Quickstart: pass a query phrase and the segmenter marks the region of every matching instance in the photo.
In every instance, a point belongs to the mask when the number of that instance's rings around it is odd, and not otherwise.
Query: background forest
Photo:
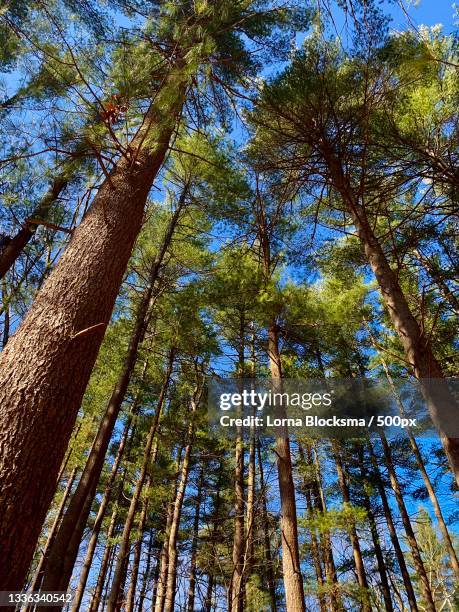
[[[184,611],[454,611],[459,609],[458,519],[459,439],[448,437],[437,416],[443,404],[459,415],[457,401],[445,386],[432,388],[424,381],[457,376],[458,350],[459,52],[455,10],[447,1],[422,0],[420,10],[401,0],[7,0],[0,8],[0,334],[0,590],[73,593],[67,610]],[[298,436],[273,440],[223,436],[207,428],[207,383],[210,377],[283,379],[363,377],[386,379],[403,411],[395,380],[418,380],[439,437],[417,439],[410,431],[396,440],[381,436],[341,441]],[[29,603],[23,610],[46,609]]]

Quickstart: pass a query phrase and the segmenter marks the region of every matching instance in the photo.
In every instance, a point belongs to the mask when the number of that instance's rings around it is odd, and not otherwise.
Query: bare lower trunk
[[[417,575],[420,581],[421,591],[425,600],[424,605],[426,610],[430,612],[435,612],[436,608],[434,602],[429,581],[410,519],[405,504],[393,463],[390,447],[383,433],[380,433],[381,442],[390,479],[404,527]]]
[[[393,612],[393,607],[385,561],[381,546],[380,539],[370,499],[365,484],[368,482],[366,470],[364,468],[364,461],[363,450],[360,446],[360,470],[363,486],[363,501],[370,527],[373,542],[373,546],[377,562],[378,570],[380,577],[380,584],[384,602],[385,608],[387,612]]]
[[[402,577],[407,597],[411,612],[417,612],[418,610],[416,598],[411,580],[405,560],[404,554],[402,550],[394,523],[391,510],[379,469],[377,460],[370,440],[367,441],[373,468],[376,483],[381,500],[386,521],[390,537],[396,556]]]
[[[82,568],[80,573],[79,582],[72,604],[71,612],[77,612],[80,608],[91,566],[98,539],[107,508],[110,501],[114,484],[125,449],[128,442],[128,436],[131,425],[132,415],[136,410],[136,399],[131,409],[131,413],[128,418],[121,438],[116,457],[112,466],[109,478],[107,482],[103,497],[95,519]]]
[[[107,612],[115,612],[118,600],[124,564],[126,558],[128,554],[129,543],[129,539],[139,501],[147,474],[148,465],[151,459],[152,448],[156,435],[172,371],[174,356],[174,352],[172,349],[169,354],[167,368],[164,381],[159,395],[156,409],[148,435],[145,444],[142,466],[131,501],[125,523],[112,585],[109,599],[107,607]]]
[[[359,586],[362,592],[362,609],[366,612],[371,612],[371,607],[369,601],[368,583],[364,564],[360,546],[359,538],[354,524],[349,526],[349,530],[353,553],[356,572]],[[345,504],[351,504],[349,486],[347,480],[347,474],[342,459],[340,446],[336,441],[332,445],[342,497]]]
[[[451,567],[459,583],[459,562],[446,524],[443,515],[438,499],[428,474],[419,448],[410,428],[407,428],[407,432],[414,455],[420,472],[429,495],[439,527],[443,537],[443,540],[449,555]],[[382,363],[388,380],[399,406],[402,417],[405,415],[405,409],[391,377],[385,360],[381,358]]]
[[[134,552],[132,564],[130,584],[126,599],[125,608],[126,612],[133,612],[135,603],[135,597],[140,564],[143,536],[148,508],[148,495],[145,493],[142,503],[142,507],[138,523],[137,538],[134,544]],[[145,483],[146,493],[148,493],[150,484],[148,476]]]
[[[312,487],[313,489],[311,478],[303,478],[302,490],[306,500],[306,505],[307,515],[310,522],[309,531],[311,542],[311,556],[316,576],[318,595],[319,610],[327,612],[327,605],[323,589],[324,583],[324,578],[320,551],[316,529],[313,523],[315,515],[315,506],[313,502]],[[298,452],[303,465],[311,468],[311,463],[306,463],[304,452],[302,445],[298,442]]]
[[[169,560],[169,535],[173,518],[173,513],[174,507],[172,502],[167,504],[167,512],[164,536],[164,542],[161,551],[158,576],[156,583],[155,597],[154,612],[163,612],[164,608],[167,579]],[[173,494],[174,499],[176,495],[177,485],[177,481],[176,479]]]
[[[290,450],[290,443],[287,430],[283,435],[279,435],[276,440],[276,449],[281,511],[282,559],[283,574],[287,611],[305,612],[304,591],[299,556],[297,519],[295,493],[292,470],[292,464]],[[282,372],[278,338],[278,331],[276,323],[271,321],[268,332],[268,352],[273,383],[280,386],[282,381]]]
[[[28,314],[0,356],[0,403],[2,407],[0,418],[0,538],[3,560],[0,570],[0,589],[13,590],[22,587],[54,490],[57,475],[62,462],[80,404],[103,338],[135,240],[141,228],[146,200],[155,178],[163,162],[184,96],[185,85],[177,90],[168,119],[160,128],[156,123],[156,146],[142,147],[148,128],[151,142],[155,116],[154,108],[147,114],[144,128],[133,141],[131,159],[123,157],[101,186],[90,208],[74,233],[63,256],[39,292]]]
[[[153,551],[155,548],[155,538],[153,534],[153,530],[150,530],[149,541],[147,553],[147,558],[143,575],[142,581],[142,585],[139,596],[138,612],[143,612],[143,608],[149,584],[152,578],[151,573],[151,566]]]
[[[329,531],[326,530],[320,537],[323,552],[325,573],[327,582],[327,589],[330,594],[330,604],[332,612],[341,612],[343,607],[334,558],[331,537]],[[314,490],[315,496],[315,504],[320,513],[327,513],[327,506],[325,496],[322,485],[322,477],[317,447],[313,447],[307,450],[311,457],[311,462],[313,463],[315,470]]]
[[[74,468],[71,473],[68,479],[66,488],[60,504],[54,521],[47,538],[46,543],[41,555],[40,560],[35,571],[34,577],[29,588],[29,592],[37,591],[39,589],[43,575],[43,571],[48,555],[48,553],[56,535],[56,533],[63,515],[66,503],[67,503],[76,474],[76,468]]]
[[[143,341],[151,318],[155,297],[155,287],[165,254],[171,242],[185,200],[186,190],[184,190],[176,210],[169,224],[158,255],[153,262],[150,269],[148,285],[143,294],[138,306],[134,326],[120,376],[116,384],[100,425],[81,478],[67,511],[52,549],[43,582],[45,590],[67,590],[73,568],[92,502],[94,498],[110,440],[136,365],[139,347]]]
[[[272,554],[271,549],[270,532],[268,522],[268,516],[266,498],[266,485],[264,481],[264,473],[262,460],[261,447],[259,440],[258,439],[257,444],[258,463],[260,476],[260,486],[262,522],[263,527],[264,545],[265,568],[266,580],[270,597],[270,602],[271,612],[277,612],[277,601],[274,574]]]
[[[90,604],[89,612],[96,612],[99,608],[101,602],[103,590],[111,557],[114,551],[114,545],[109,543],[115,533],[116,523],[118,512],[119,499],[122,494],[122,487],[120,487],[118,499],[114,505],[110,519],[110,521],[106,536],[106,544],[99,571],[98,579],[96,585]],[[127,472],[125,471],[123,475],[123,482]]]
[[[230,612],[243,612],[243,575],[244,553],[244,450],[242,434],[238,433],[235,446],[235,479],[234,528],[233,551],[232,557],[233,565],[233,570],[231,579],[230,598]]]
[[[177,570],[177,539],[183,503],[189,474],[193,433],[193,425],[191,425],[188,436],[190,441],[185,448],[181,471],[181,475],[177,490],[173,509],[171,526],[169,535],[168,548],[168,567],[164,605],[164,612],[173,612],[174,608]]]
[[[193,530],[190,555],[190,561],[189,584],[187,600],[187,612],[194,612],[196,591],[196,582],[197,560],[198,544],[201,506],[203,494],[204,478],[204,461],[202,457],[197,488],[195,507],[195,511],[193,523]]]

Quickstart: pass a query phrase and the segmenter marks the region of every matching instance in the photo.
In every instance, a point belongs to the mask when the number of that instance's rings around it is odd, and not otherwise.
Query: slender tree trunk
[[[371,612],[371,607],[369,601],[368,583],[364,564],[357,532],[354,524],[349,526],[350,532],[350,536],[353,552],[355,567],[359,586],[362,591],[362,609],[366,612]],[[336,441],[332,443],[334,457],[336,465],[339,483],[344,504],[351,504],[350,493],[347,478],[347,474],[342,459],[340,445]]]
[[[167,368],[164,381],[159,396],[155,413],[145,444],[142,466],[131,501],[124,527],[122,538],[120,545],[116,567],[107,608],[107,612],[115,612],[119,595],[124,561],[128,554],[129,542],[130,534],[147,473],[148,466],[151,458],[153,444],[158,428],[163,406],[165,399],[172,371],[174,359],[174,350],[171,349],[169,353]]]
[[[323,590],[324,584],[324,578],[319,545],[316,530],[312,523],[315,514],[314,511],[315,509],[311,490],[313,485],[310,479],[303,478],[302,490],[306,500],[307,515],[311,523],[309,530],[311,541],[311,555],[316,577],[317,583],[319,607],[321,611],[327,612],[327,605]],[[302,445],[298,442],[298,451],[302,464],[311,468],[311,463],[306,463],[304,452]]]
[[[213,573],[209,574],[208,575],[208,579],[205,598],[204,607],[204,612],[211,612],[212,610],[213,595],[214,583],[214,577]]]
[[[75,479],[76,473],[76,468],[73,469],[70,475],[54,521],[48,535],[45,546],[43,550],[32,581],[29,588],[29,592],[33,592],[39,589],[42,580],[44,564],[45,565],[49,549],[52,545],[54,539],[60,522]]]
[[[242,431],[242,427],[238,427],[235,443],[234,500],[234,533],[232,559],[233,563],[233,570],[231,578],[229,593],[229,608],[230,612],[243,612],[244,598],[244,578],[243,574],[244,564],[245,543],[244,522],[245,505],[244,501],[244,444]],[[238,370],[237,374],[241,381],[244,381],[245,371],[245,313],[241,309],[239,320]]]
[[[198,480],[196,496],[195,509],[190,555],[190,563],[189,584],[187,600],[187,612],[194,612],[196,588],[197,557],[199,536],[200,514],[202,501],[204,482],[204,462],[201,456],[201,463]]]
[[[261,446],[259,440],[257,440],[257,451],[260,480],[261,509],[264,540],[264,554],[266,561],[265,569],[266,575],[266,579],[270,596],[271,612],[277,612],[277,601],[271,547],[266,498],[266,485],[264,481],[264,474],[261,451]]]
[[[93,558],[101,528],[110,499],[115,481],[126,446],[129,447],[132,440],[132,433],[129,441],[128,437],[132,422],[132,417],[136,410],[138,399],[137,397],[134,402],[126,422],[115,459],[107,482],[103,497],[95,519],[82,568],[80,573],[79,582],[72,604],[71,612],[77,612],[80,608]]]
[[[377,459],[375,455],[371,441],[368,438],[367,442],[372,463],[376,483],[381,500],[388,529],[391,540],[396,556],[402,577],[407,597],[411,612],[418,612],[417,602],[410,576],[406,564],[405,559],[394,523],[391,510],[379,468]]]
[[[330,593],[330,604],[333,612],[341,612],[343,609],[343,604],[341,598],[333,553],[331,538],[329,532],[325,531],[321,537],[321,541],[324,557],[324,567]],[[314,465],[316,477],[314,482],[315,488],[315,503],[320,513],[327,513],[327,506],[322,484],[322,480],[321,471],[318,453],[316,448],[307,450],[311,455],[311,459]]]
[[[22,587],[53,493],[56,479],[84,392],[96,359],[135,240],[140,230],[148,194],[165,157],[184,99],[187,78],[175,70],[165,87],[171,99],[169,115],[161,110],[161,124],[158,123],[154,104],[148,112],[143,127],[132,141],[129,156],[122,157],[100,188],[90,208],[75,231],[65,252],[39,292],[25,319],[0,356],[0,403],[2,407],[0,418],[0,541],[2,546],[3,562],[0,568],[0,589],[13,590]],[[151,144],[155,131],[156,145]]]
[[[276,438],[276,449],[281,509],[282,558],[282,562],[286,604],[287,610],[298,612],[305,612],[303,581],[300,564],[295,493],[292,471],[292,464],[290,450],[290,443],[287,430]],[[272,379],[275,385],[281,386],[282,377],[281,359],[279,349],[277,323],[273,320],[269,325],[268,336],[268,352]]]
[[[116,521],[118,516],[119,504],[122,493],[122,487],[120,487],[118,499],[114,505],[111,516],[109,526],[107,530],[106,539],[107,540],[100,567],[98,578],[92,599],[91,600],[89,612],[96,612],[99,608],[102,597],[103,589],[108,572],[110,561],[116,547],[114,544],[110,544],[110,541],[115,534],[116,526]],[[123,482],[127,472],[125,471],[123,475]]]
[[[380,577],[380,584],[386,611],[393,612],[393,607],[385,561],[381,546],[380,539],[372,507],[370,498],[365,485],[368,480],[367,474],[364,465],[364,459],[363,448],[359,447],[360,465],[360,470],[362,481],[363,501],[367,516],[373,541],[373,545],[377,562],[378,570]]]
[[[125,608],[126,612],[133,612],[135,603],[135,597],[142,549],[143,533],[144,531],[148,508],[148,495],[145,494],[142,503],[142,507],[138,523],[138,535],[134,545],[134,552],[132,565],[130,585],[126,599],[126,603]],[[145,485],[146,493],[149,491],[150,481],[148,476],[145,481]]]
[[[148,547],[147,554],[147,559],[145,567],[143,574],[142,585],[140,592],[139,598],[138,609],[137,607],[138,612],[143,612],[143,608],[149,583],[151,579],[151,562],[154,548],[156,548],[155,543],[156,539],[153,534],[153,530],[150,530]]]
[[[13,266],[25,247],[34,235],[37,229],[39,224],[30,222],[26,220],[16,235],[12,237],[8,244],[0,254],[0,279],[4,277],[8,270]],[[44,196],[41,202],[33,212],[30,219],[36,221],[46,220],[49,216],[50,210],[53,205],[58,199],[67,186],[68,182],[65,172],[54,179],[48,191]]]
[[[209,540],[211,550],[211,554],[215,554],[215,546],[219,536],[221,521],[221,489],[224,466],[223,459],[220,458],[217,473],[218,475],[216,484],[215,503],[212,513],[211,521],[212,529]],[[212,604],[213,590],[215,582],[214,572],[212,571],[207,574],[208,576],[206,592],[204,604],[204,612],[211,612]]]
[[[189,441],[185,449],[181,471],[181,475],[174,503],[168,545],[168,567],[164,605],[164,612],[173,612],[174,608],[176,583],[177,565],[177,540],[184,498],[189,475],[191,455],[194,433],[194,424],[192,415],[188,436]],[[193,415],[196,407],[196,405],[193,410]]]
[[[80,543],[103,466],[109,443],[136,365],[139,347],[143,341],[152,315],[152,311],[156,297],[155,286],[164,257],[172,239],[181,212],[185,203],[187,188],[182,193],[176,210],[170,222],[158,254],[151,266],[148,285],[144,292],[139,304],[131,337],[121,372],[102,420],[80,481],[69,506],[52,549],[43,582],[45,590],[67,590],[73,567],[75,563]]]
[[[246,523],[246,551],[244,565],[244,571],[245,581],[249,580],[253,572],[254,558],[254,541],[255,519],[255,486],[256,482],[255,465],[255,434],[253,426],[250,433],[249,455],[248,462],[247,498]]]
[[[459,583],[459,562],[447,527],[443,515],[439,502],[425,466],[423,458],[415,438],[412,433],[410,428],[406,429],[409,438],[411,447],[428,493],[443,539],[445,545],[447,549],[450,560],[451,567]],[[384,358],[379,357],[385,371],[386,376],[399,406],[401,415],[404,416],[405,412],[404,406],[396,389]]]
[[[338,160],[328,145],[324,144],[322,148],[330,170],[334,184],[346,204],[352,218],[366,255],[379,286],[390,318],[402,344],[408,363],[412,365],[415,376],[420,380],[421,388],[428,407],[430,416],[440,435],[445,452],[456,480],[459,486],[459,438],[450,438],[447,432],[454,431],[454,424],[459,410],[455,398],[447,387],[441,367],[433,353],[429,335],[425,334],[411,311],[396,274],[392,269],[367,217],[365,207],[358,202]]]
[[[165,542],[163,544],[158,550],[158,555],[157,560],[155,565],[155,569],[153,579],[152,603],[151,607],[151,611],[153,612],[156,608],[158,590],[158,586],[160,581],[160,577],[162,556],[165,550],[164,546]],[[166,526],[166,532],[167,530],[167,524]]]
[[[436,608],[434,602],[429,581],[421,555],[415,535],[403,497],[393,463],[391,449],[383,433],[381,431],[380,436],[386,463],[393,491],[394,491],[397,503],[404,527],[408,543],[410,547],[414,565],[419,579],[422,593],[425,600],[424,605],[426,610],[430,612],[435,612]]]
[[[171,501],[167,506],[167,512],[164,543],[161,550],[160,563],[160,567],[156,586],[154,612],[163,612],[164,608],[168,569],[169,559],[168,555],[169,553],[169,535],[173,517],[173,505]],[[174,491],[174,496],[175,498],[177,481],[176,480]]]

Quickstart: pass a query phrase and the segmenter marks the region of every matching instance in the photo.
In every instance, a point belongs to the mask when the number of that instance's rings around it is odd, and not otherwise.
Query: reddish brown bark
[[[64,517],[50,555],[42,587],[46,590],[67,590],[85,526],[96,491],[109,443],[136,365],[139,347],[142,343],[149,325],[156,296],[155,288],[161,266],[172,239],[181,212],[185,204],[187,188],[182,193],[175,212],[170,221],[158,254],[152,263],[147,286],[140,300],[128,348],[120,375],[114,388],[86,463],[82,476]],[[145,365],[142,377],[147,369]]]
[[[290,442],[286,431],[283,435],[278,435],[276,442],[277,463],[281,508],[282,563],[286,605],[287,610],[295,610],[295,612],[305,612],[305,606],[303,580],[301,572],[298,543],[298,535],[295,493],[292,471],[292,463],[290,451]],[[282,377],[281,359],[279,350],[278,331],[275,321],[271,321],[268,332],[268,353],[271,371],[271,376],[274,383],[280,386]],[[275,387],[278,392],[281,388]]]
[[[132,143],[133,155],[121,159],[100,188],[90,208],[74,233],[64,254],[38,294],[30,311],[0,356],[0,403],[2,407],[0,418],[0,540],[2,547],[3,562],[0,568],[0,589],[13,590],[22,587],[54,490],[57,475],[62,462],[80,404],[111,314],[134,243],[141,227],[146,199],[164,159],[177,118],[181,110],[186,85],[184,81],[170,107],[170,113],[159,126],[153,106],[146,117],[144,126]]]

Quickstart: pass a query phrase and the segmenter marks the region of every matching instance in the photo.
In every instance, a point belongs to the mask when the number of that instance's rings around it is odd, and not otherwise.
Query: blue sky
[[[419,0],[416,7],[413,2],[408,0],[399,0],[405,4],[410,16],[415,24],[434,25],[438,23],[442,23],[447,33],[454,29],[454,12],[453,3],[448,0]],[[400,6],[393,6],[389,12],[393,15],[393,27],[396,29],[406,29],[407,23],[407,19]]]

